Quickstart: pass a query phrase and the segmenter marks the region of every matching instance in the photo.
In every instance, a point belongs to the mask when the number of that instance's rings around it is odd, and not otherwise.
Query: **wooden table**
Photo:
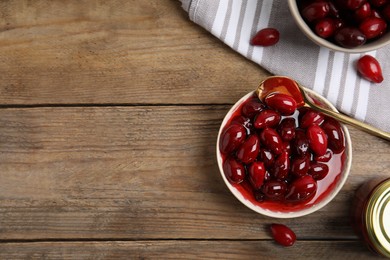
[[[270,74],[233,51],[200,27],[191,23],[177,0],[117,1],[45,1],[8,0],[0,2],[0,202],[0,259],[31,259],[50,258],[95,259],[114,258],[135,259],[204,258],[217,259],[287,259],[302,258],[311,259],[328,258],[367,259],[374,258],[354,234],[349,223],[349,208],[355,189],[371,177],[390,175],[390,147],[388,143],[350,127],[353,143],[353,164],[350,176],[341,192],[329,205],[314,214],[296,219],[273,219],[256,214],[238,202],[224,185],[216,164],[215,147],[217,132],[224,115],[232,104]],[[284,248],[274,243],[269,235],[269,223],[285,223],[297,233],[298,240],[293,247]]]

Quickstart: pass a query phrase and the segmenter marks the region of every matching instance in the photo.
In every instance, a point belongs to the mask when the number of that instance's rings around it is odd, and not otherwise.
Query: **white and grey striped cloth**
[[[311,89],[324,96],[341,111],[349,115],[386,131],[390,132],[390,46],[369,53],[365,53],[376,57],[381,64],[384,77],[384,81],[380,84],[371,83],[358,76],[356,72],[356,60],[364,54],[348,54],[330,51],[326,48],[319,47],[310,41],[298,28],[292,18],[286,0],[181,0],[183,8],[187,11],[191,20],[203,27],[232,48],[249,59],[257,63],[273,74],[289,76]],[[266,27],[273,27],[278,29],[280,33],[280,40],[276,45],[268,47],[254,47],[249,44],[251,37],[259,30]]]

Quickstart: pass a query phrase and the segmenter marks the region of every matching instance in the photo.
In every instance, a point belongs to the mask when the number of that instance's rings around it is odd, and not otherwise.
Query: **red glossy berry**
[[[247,137],[249,135],[250,135],[253,129],[252,121],[248,118],[245,117],[241,115],[238,115],[233,118],[230,124],[230,125],[237,124],[243,126],[246,130]]]
[[[308,110],[301,118],[299,124],[300,127],[305,129],[312,125],[316,124],[317,125],[321,125],[321,124],[324,120],[324,116],[318,112],[317,112],[313,110]]]
[[[315,154],[320,156],[325,154],[327,150],[328,144],[327,136],[326,135],[324,131],[320,126],[316,125],[311,125],[307,130],[307,135],[309,142],[309,146],[310,148]]]
[[[328,1],[317,1],[308,5],[304,8],[301,11],[301,13],[304,18],[305,19],[310,22],[324,18],[328,15],[330,11],[330,7]]]
[[[331,150],[335,153],[339,153],[343,151],[345,148],[345,144],[344,135],[342,131],[340,123],[336,120],[331,118],[327,118],[323,124],[321,126],[325,133],[326,133],[328,141],[328,145]]]
[[[325,178],[329,171],[329,166],[323,163],[315,162],[317,163],[312,163],[310,166],[309,173],[313,178],[313,179],[318,181],[319,180],[323,180],[321,179]]]
[[[292,96],[285,94],[269,94],[265,99],[265,103],[271,108],[277,111],[281,114],[286,116],[287,115],[292,115],[295,111],[297,108],[297,104],[295,100]]]
[[[232,183],[240,183],[244,180],[245,176],[245,169],[243,165],[239,162],[233,158],[229,158],[223,162],[223,170],[227,179]]]
[[[295,243],[296,239],[296,235],[295,234],[291,229],[286,226],[282,224],[277,224],[273,223],[275,224],[271,224],[271,232],[274,239],[277,243],[283,246],[291,246]]]
[[[270,180],[265,182],[264,183],[261,190],[266,197],[271,200],[281,200],[283,199],[285,195],[287,190],[287,186],[285,182],[283,181],[274,180]]]
[[[248,102],[245,102],[242,107],[242,115],[248,118],[252,118],[251,119],[265,108],[265,105],[258,100],[258,98],[254,99],[252,99]]]
[[[261,148],[259,154],[259,156],[261,160],[264,164],[266,168],[270,168],[274,163],[275,157],[271,151],[267,149],[263,148]]]
[[[295,136],[295,118],[284,118],[280,123],[277,129],[278,132],[280,136],[283,141],[288,142],[292,140]]]
[[[261,188],[264,182],[266,173],[266,170],[263,162],[262,162],[257,161],[253,163],[248,167],[249,177],[250,181],[253,187],[253,188],[257,190]]]
[[[279,180],[285,180],[288,176],[290,168],[290,161],[288,152],[284,151],[276,158],[274,165],[274,169],[273,172],[276,179]]]
[[[344,27],[335,32],[334,40],[341,46],[347,48],[354,48],[363,45],[366,41],[367,40],[365,35],[358,29],[353,27]]]
[[[239,148],[238,147],[237,154],[237,158],[241,161],[246,164],[253,162],[256,159],[259,152],[260,146],[260,141],[258,136],[254,134],[254,135],[249,136]]]
[[[262,143],[276,155],[278,155],[282,153],[282,141],[276,130],[275,130],[271,128],[265,128],[260,134],[260,139]]]
[[[235,150],[245,141],[246,137],[246,130],[243,125],[233,124],[235,125],[230,125],[222,134],[220,140],[219,146],[222,153],[227,154],[232,152]]]
[[[317,35],[323,38],[328,38],[334,35],[334,34],[336,30],[336,20],[332,18],[327,17],[318,21],[315,26],[314,29]]]
[[[295,137],[292,141],[292,147],[293,153],[301,157],[307,154],[309,149],[309,141],[304,131],[300,129],[297,129],[296,132]]]
[[[262,46],[271,46],[275,44],[279,41],[280,34],[278,30],[274,28],[265,28],[256,33],[256,35],[252,38],[250,43],[253,45]]]
[[[325,154],[321,156],[315,155],[314,157],[314,161],[319,162],[329,162],[333,155],[331,150],[328,149],[326,153]],[[331,144],[328,136],[328,146],[331,146]]]
[[[277,112],[276,111],[269,109],[267,109],[260,112],[255,119],[254,123],[254,127],[258,129],[260,129],[268,127],[274,127],[278,125],[280,121],[281,117],[281,115]]]
[[[310,167],[310,160],[309,156],[305,156],[303,157],[299,157],[294,159],[291,164],[291,173],[295,175],[296,177],[300,177],[306,175]]]
[[[355,20],[360,21],[364,20],[366,18],[370,17],[372,12],[370,4],[367,2],[366,2],[354,12],[354,16]]]
[[[380,36],[384,34],[386,30],[387,26],[387,24],[383,19],[374,17],[369,17],[362,21],[360,25],[359,26],[359,30],[365,35],[366,39],[372,39]]]
[[[367,80],[377,83],[381,83],[383,80],[382,70],[380,65],[378,61],[373,57],[369,55],[365,55],[359,59],[357,63],[357,69],[360,75]]]
[[[316,193],[317,189],[317,183],[313,178],[313,177],[309,175],[305,175],[305,176],[300,177],[292,182],[289,188],[289,190],[286,196],[286,200],[294,202],[297,202],[306,200],[310,198]]]

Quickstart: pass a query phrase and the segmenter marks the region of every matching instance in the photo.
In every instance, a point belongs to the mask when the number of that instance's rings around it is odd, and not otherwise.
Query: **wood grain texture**
[[[168,241],[152,241],[125,241],[103,242],[46,242],[24,243],[14,243],[0,244],[0,258],[5,259],[99,259],[238,259],[242,260],[247,259],[278,259],[282,260],[287,259],[353,259],[360,260],[379,259],[372,254],[359,242],[351,241],[299,241],[293,246],[289,248],[283,248],[271,241]]]
[[[179,1],[174,0],[154,1],[119,0],[113,1],[50,1],[39,0],[32,2],[22,0],[14,1],[7,0],[0,3],[0,69],[2,76],[0,80],[0,104],[25,104],[136,103],[160,104],[211,103],[229,103],[255,88],[265,74],[262,69],[231,50],[198,26],[190,22],[185,11],[181,9]]]
[[[179,238],[192,239],[269,239],[268,225],[272,219],[258,215],[241,205],[230,193],[224,185],[216,164],[215,145],[219,125],[228,108],[228,106],[209,106],[109,107],[0,109],[0,178],[0,239],[67,239],[88,238],[111,239],[175,239]],[[344,188],[333,202],[318,212],[302,218],[280,221],[297,230],[298,236],[304,239],[347,239],[356,238],[349,224],[349,207],[355,188],[369,177],[389,175],[389,144],[356,130],[352,129],[355,158],[350,177]]]
[[[241,205],[226,188],[219,173],[215,156],[215,143],[220,124],[230,105],[255,87],[269,73],[238,54],[190,21],[177,0],[53,1],[4,0],[0,3],[0,259],[108,259],[113,258],[134,259],[217,259],[282,259],[297,258],[320,259],[330,258],[369,259],[373,257],[358,241],[349,224],[349,208],[355,189],[370,178],[390,175],[390,144],[355,129],[350,129],[353,143],[353,163],[350,175],[343,189],[331,203],[316,213],[297,219],[276,220],[259,215]],[[282,248],[271,242],[268,226],[275,221],[289,225],[297,233],[298,241],[292,248]]]

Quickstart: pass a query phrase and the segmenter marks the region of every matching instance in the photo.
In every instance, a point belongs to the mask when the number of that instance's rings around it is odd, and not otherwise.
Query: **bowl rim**
[[[375,42],[371,42],[355,48],[344,48],[316,35],[304,20],[300,14],[297,4],[296,0],[288,0],[288,4],[290,12],[297,25],[306,36],[312,41],[318,45],[325,47],[331,50],[336,51],[348,53],[363,53],[372,51],[377,50],[390,44],[390,36],[386,36],[386,38],[377,39]],[[386,33],[390,35],[390,31]]]
[[[243,204],[250,209],[265,216],[276,218],[292,218],[301,217],[317,211],[325,206],[333,200],[334,198],[340,191],[344,185],[349,175],[352,163],[352,145],[350,135],[347,126],[340,122],[340,124],[343,130],[346,144],[345,153],[345,160],[344,169],[341,173],[341,177],[332,191],[318,203],[310,207],[298,211],[286,212],[278,212],[265,209],[258,205],[255,205],[244,197],[229,181],[224,174],[222,163],[222,157],[219,148],[221,134],[232,114],[242,103],[255,93],[255,91],[251,91],[238,100],[229,110],[226,114],[222,122],[218,133],[216,145],[216,153],[219,171],[226,185],[232,194]],[[334,111],[339,112],[326,98],[309,89],[305,88],[305,89],[309,95],[314,97]]]

